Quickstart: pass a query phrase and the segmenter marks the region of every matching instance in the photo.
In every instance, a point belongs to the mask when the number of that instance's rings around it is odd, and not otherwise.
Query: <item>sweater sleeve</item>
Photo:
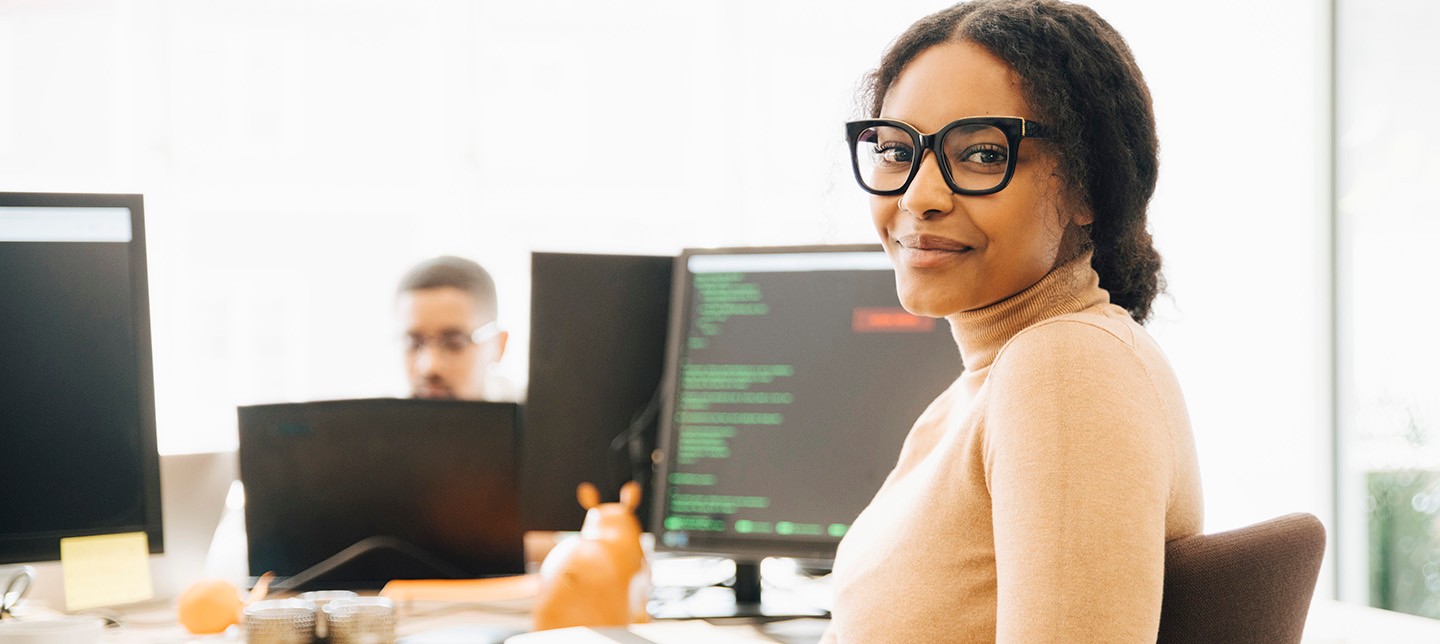
[[[1058,320],[1033,327],[1016,336],[997,356],[988,381],[990,399],[985,418],[986,481],[991,494],[997,579],[997,642],[1137,642],[1153,643],[1157,633],[1163,583],[1165,522],[1174,461],[1166,410],[1143,362],[1131,344],[1106,329],[1080,321]]]

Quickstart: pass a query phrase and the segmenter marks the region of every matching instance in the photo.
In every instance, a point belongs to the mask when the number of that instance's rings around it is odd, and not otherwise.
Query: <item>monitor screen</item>
[[[0,489],[5,491],[3,519],[0,523],[0,563],[59,559],[59,540],[64,537],[131,532],[147,532],[151,552],[162,552],[159,468],[156,445],[142,204],[140,195],[104,195],[0,193],[0,354]]]
[[[519,407],[515,403],[394,399],[365,399],[246,406],[238,407],[240,475],[245,487],[245,519],[250,571],[254,577],[271,570],[282,578],[274,588],[292,590],[321,581],[340,587],[378,587],[396,578],[472,577],[522,573],[524,569],[517,474]]]
[[[595,483],[604,499],[616,499],[620,485],[633,478],[648,487],[658,412],[656,397],[663,370],[673,257],[536,252],[532,256],[530,366],[522,463],[522,509],[527,530],[579,530],[586,512],[576,501],[576,486],[583,481]],[[648,520],[649,495],[643,495],[640,517]]]
[[[749,562],[773,555],[816,560],[832,560],[837,543],[892,470],[908,430],[927,405],[959,376],[963,368],[947,322],[907,314],[897,299],[892,266],[879,246],[832,246],[826,247],[686,251],[676,263],[655,491],[658,502],[652,522],[660,549],[720,554]]]

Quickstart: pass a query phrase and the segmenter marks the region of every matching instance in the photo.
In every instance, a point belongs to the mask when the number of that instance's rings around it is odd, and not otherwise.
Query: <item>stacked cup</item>
[[[316,615],[314,602],[293,598],[285,599],[257,601],[245,607],[243,623],[247,641],[251,644],[310,644],[314,640]]]
[[[324,608],[329,602],[344,599],[351,599],[358,596],[355,592],[343,590],[327,590],[306,592],[299,595],[300,599],[312,602],[316,607],[316,622],[315,635],[317,639],[324,640],[328,637],[328,625]]]
[[[359,597],[348,591],[323,591],[302,594],[299,598],[259,601],[251,604],[244,609],[244,627],[247,641],[252,644],[309,644],[317,640],[338,644],[394,644],[396,636],[394,603],[384,597]]]
[[[381,597],[357,597],[331,601],[324,606],[323,611],[328,624],[328,631],[331,644],[392,644],[396,641],[395,626],[395,610],[391,600]]]

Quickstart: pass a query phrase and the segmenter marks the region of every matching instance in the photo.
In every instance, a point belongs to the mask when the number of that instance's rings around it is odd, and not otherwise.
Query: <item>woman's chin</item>
[[[902,289],[899,293],[900,302],[903,308],[912,315],[934,318],[944,318],[963,309],[948,298],[938,297],[931,293],[919,293]]]

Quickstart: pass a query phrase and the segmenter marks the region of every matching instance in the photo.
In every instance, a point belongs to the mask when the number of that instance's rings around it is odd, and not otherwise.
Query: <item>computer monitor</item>
[[[0,490],[5,491],[0,522],[0,563],[58,560],[62,537],[145,532],[151,553],[163,552],[159,465],[156,443],[143,208],[141,195],[0,193],[0,454]]]
[[[897,460],[904,437],[925,407],[961,374],[962,365],[947,322],[909,315],[898,302],[892,267],[879,245],[687,250],[676,261],[654,493],[657,499],[652,523],[659,550],[717,554],[748,565],[770,555],[828,562],[850,524],[875,494]],[[743,603],[758,602],[758,579],[747,565],[737,574],[736,598]]]
[[[530,364],[522,465],[522,510],[527,530],[578,530],[586,513],[576,501],[576,485],[587,481],[596,484],[604,498],[615,499],[620,485],[633,478],[648,486],[658,413],[657,393],[663,368],[674,257],[536,252],[532,256]],[[649,495],[643,495],[640,517],[648,519]]]
[[[246,491],[245,516],[250,572],[253,577],[271,571],[281,578],[272,588],[294,590],[323,583],[347,587],[377,587],[395,578],[451,578],[516,574],[524,572],[517,478],[519,407],[516,403],[398,399],[364,399],[244,406],[238,408],[240,475]]]

